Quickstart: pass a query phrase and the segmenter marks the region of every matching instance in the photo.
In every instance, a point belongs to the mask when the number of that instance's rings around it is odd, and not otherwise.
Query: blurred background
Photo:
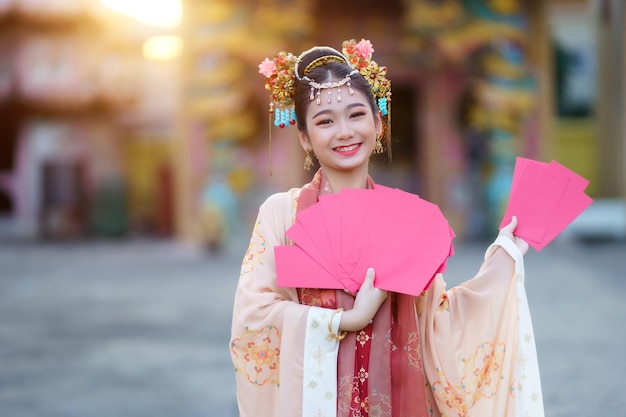
[[[316,43],[340,48],[343,39],[370,38],[375,48],[374,59],[387,66],[393,85],[393,164],[380,158],[372,167],[378,181],[416,192],[441,205],[460,238],[477,239],[492,234],[506,203],[516,154],[545,161],[555,159],[592,181],[587,192],[597,199],[623,199],[626,194],[626,128],[624,124],[624,7],[621,1],[409,0],[387,2],[311,1],[160,0],[147,3],[137,0],[1,0],[0,5],[0,237],[6,240],[155,236],[220,246],[238,222],[255,216],[259,200],[272,191],[302,184],[312,174],[301,170],[303,157],[293,129],[275,130],[273,145],[273,175],[269,176],[268,97],[256,65],[281,49],[298,53]]]
[[[313,173],[302,170],[304,156],[293,129],[273,129],[271,162],[268,135],[268,95],[256,65],[282,49],[296,54],[318,43],[341,49],[342,40],[366,38],[375,46],[374,59],[387,68],[393,91],[392,163],[383,155],[372,162],[372,174],[379,183],[403,188],[438,204],[470,254],[493,237],[508,199],[515,159],[518,155],[547,162],[554,159],[590,180],[587,193],[596,200],[558,239],[567,242],[542,259],[570,263],[595,250],[598,264],[588,263],[588,268],[605,271],[622,295],[626,229],[626,4],[619,0],[29,0],[0,0],[0,323],[0,416],[133,416],[162,414],[171,416],[234,415],[232,376],[227,349],[231,304],[239,266],[259,204],[272,192],[304,184]],[[551,263],[536,270],[556,272],[561,264]],[[580,280],[588,276],[574,268]],[[623,337],[615,345],[626,349]]]

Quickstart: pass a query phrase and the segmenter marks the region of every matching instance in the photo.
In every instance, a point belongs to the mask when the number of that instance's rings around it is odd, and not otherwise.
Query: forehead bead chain
[[[330,103],[332,102],[332,89],[337,88],[337,101],[341,103],[341,86],[347,85],[349,94],[352,95],[355,93],[351,86],[351,76],[358,73],[355,69],[348,74],[341,80],[339,81],[322,83],[318,83],[312,80],[309,80],[309,84],[311,88],[309,97],[312,101],[314,98],[314,90],[318,90],[316,94],[315,92],[316,102],[319,106],[321,103],[321,89],[328,89],[327,96],[327,102]]]

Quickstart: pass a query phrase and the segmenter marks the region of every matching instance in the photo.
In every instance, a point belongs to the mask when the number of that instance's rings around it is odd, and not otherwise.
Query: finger
[[[375,270],[371,267],[367,270],[365,278],[364,283],[366,282],[369,284],[373,286],[374,281],[375,277]]]
[[[511,221],[505,226],[500,230],[502,230],[507,231],[512,233],[515,229],[517,227],[518,221],[516,216],[512,216]]]

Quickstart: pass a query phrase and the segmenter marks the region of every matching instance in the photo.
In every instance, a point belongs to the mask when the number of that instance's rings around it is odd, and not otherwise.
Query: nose
[[[345,118],[340,118],[335,122],[336,128],[336,134],[337,138],[343,140],[351,138],[353,136],[353,132],[352,127],[349,121]]]

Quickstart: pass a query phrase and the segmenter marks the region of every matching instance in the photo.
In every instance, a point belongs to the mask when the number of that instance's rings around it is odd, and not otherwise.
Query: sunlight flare
[[[182,5],[181,0],[101,0],[103,4],[113,10],[131,17],[148,25],[152,26],[168,28],[173,28],[179,25],[182,19]]]
[[[169,61],[178,58],[182,52],[183,46],[182,38],[178,36],[155,36],[145,40],[143,47],[143,54],[146,59],[157,61]]]

